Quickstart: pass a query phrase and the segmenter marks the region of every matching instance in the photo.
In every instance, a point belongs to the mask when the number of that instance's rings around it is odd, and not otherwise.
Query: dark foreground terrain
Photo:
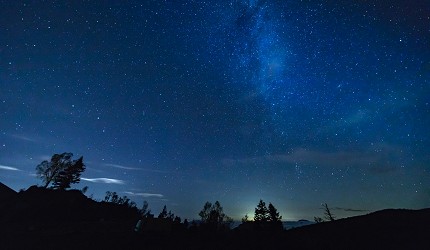
[[[0,249],[430,249],[430,209],[414,210],[397,210],[391,209],[379,211],[366,215],[306,226],[286,231],[278,230],[262,230],[246,229],[240,227],[234,230],[218,232],[209,230],[205,230],[199,227],[188,229],[182,227],[167,231],[146,231],[137,233],[133,230],[139,217],[137,209],[104,202],[97,202],[86,197],[79,191],[75,190],[67,191],[49,190],[31,186],[28,190],[16,193],[0,183]]]

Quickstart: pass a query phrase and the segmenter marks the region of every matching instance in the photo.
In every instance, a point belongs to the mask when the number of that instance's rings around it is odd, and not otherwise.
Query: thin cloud
[[[385,173],[395,171],[405,157],[405,155],[402,148],[387,144],[380,143],[360,151],[343,151],[327,152],[308,150],[301,148],[295,149],[293,153],[286,155],[279,155],[271,156],[269,160],[277,162],[285,162],[293,164],[316,165],[334,167],[366,167],[370,172],[377,173]]]
[[[144,168],[140,170],[144,171],[158,173],[172,173],[175,171],[172,171],[158,170],[152,169]]]
[[[15,171],[22,171],[19,169],[14,167],[2,165],[0,165],[0,169],[2,170]]]
[[[142,171],[158,173],[171,173],[174,171],[157,170],[156,169],[142,168],[131,167],[123,166],[124,165],[112,164],[109,163],[105,164],[102,165],[106,166],[113,167],[115,168],[127,170],[133,170]]]
[[[154,193],[138,193],[126,191],[127,192],[123,192],[131,196],[138,196],[146,198],[150,197],[163,198],[164,196],[165,195]]]
[[[31,142],[37,142],[37,140],[35,140],[26,136],[13,134],[9,136],[11,136],[11,137],[21,140]]]
[[[81,178],[81,180],[82,180],[95,183],[115,184],[125,184],[125,182],[123,180],[107,178]]]
[[[315,150],[310,150],[303,148],[296,148],[290,153],[238,159],[223,159],[222,163],[227,166],[246,165],[265,164],[269,163],[288,164],[292,165],[296,164],[308,166],[317,165],[317,166],[342,168],[351,167],[364,167],[369,171],[375,173],[385,173],[395,171],[404,158],[405,153],[402,150],[402,148],[387,144],[376,144],[372,146],[361,150],[341,151],[328,152]]]
[[[368,212],[369,210],[360,209],[346,208],[338,207],[334,207],[333,210],[340,210],[348,212]]]
[[[117,168],[121,169],[130,170],[143,170],[139,168],[129,167],[124,166],[116,164],[111,164],[107,163],[109,164],[103,164],[106,166]]]
[[[380,156],[375,153],[346,151],[328,152],[317,151],[307,150],[303,148],[296,148],[293,153],[286,155],[278,155],[270,156],[269,160],[277,162],[282,162],[313,165],[338,166],[365,165],[371,162],[375,162],[379,161]]]

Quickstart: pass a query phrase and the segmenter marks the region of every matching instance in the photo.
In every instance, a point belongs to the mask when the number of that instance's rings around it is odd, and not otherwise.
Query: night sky
[[[146,1],[0,1],[0,181],[16,190],[43,183],[34,176],[36,165],[56,153],[73,152],[75,159],[82,155],[87,168],[76,188],[89,187],[87,194],[101,200],[107,190],[132,198],[140,206],[145,199],[156,216],[164,205],[183,218],[196,219],[205,202],[219,200],[227,215],[239,220],[247,213],[252,218],[259,199],[273,203],[285,220],[309,219],[323,215],[320,203],[327,203],[337,217],[347,217],[386,208],[430,208],[430,1],[272,1],[268,0],[206,1],[153,0]]]

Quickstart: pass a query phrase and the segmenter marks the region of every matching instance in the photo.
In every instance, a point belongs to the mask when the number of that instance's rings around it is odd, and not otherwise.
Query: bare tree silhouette
[[[324,210],[325,218],[330,221],[334,221],[335,219],[335,218],[334,214],[332,214],[327,204],[328,203],[324,203],[323,205],[322,203],[322,206]]]

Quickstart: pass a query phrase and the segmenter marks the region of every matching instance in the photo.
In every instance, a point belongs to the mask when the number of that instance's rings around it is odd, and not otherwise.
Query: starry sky
[[[145,199],[156,216],[164,205],[183,218],[196,219],[204,203],[219,200],[227,215],[239,220],[246,214],[252,217],[259,199],[273,203],[285,220],[310,219],[323,215],[320,203],[327,203],[337,217],[347,217],[386,208],[422,208],[430,206],[430,5],[426,0],[400,1],[362,1],[236,0],[198,1],[182,0],[114,1],[78,1],[0,1],[0,181],[16,190],[42,183],[34,176],[36,165],[56,153],[73,152],[75,157],[83,156],[87,168],[76,188],[89,187],[87,194],[101,200],[107,190],[130,197],[140,206]]]

